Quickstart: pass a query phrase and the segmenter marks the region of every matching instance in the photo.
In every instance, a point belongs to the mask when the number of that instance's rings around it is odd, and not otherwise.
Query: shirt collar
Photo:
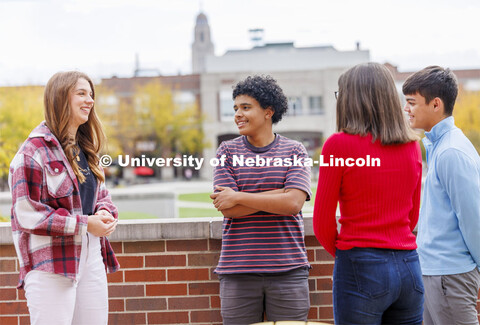
[[[46,122],[44,121],[39,125],[30,133],[29,138],[40,137],[44,137],[46,142],[55,141],[59,143],[58,141],[46,124]]]
[[[256,147],[251,144],[248,140],[246,136],[243,136],[243,141],[246,147],[252,151],[255,152],[260,153],[265,152],[269,150],[278,143],[279,139],[279,134],[278,136],[275,132],[274,136],[275,135],[274,141],[267,145],[268,146],[260,147]]]
[[[447,132],[454,128],[455,128],[453,115],[449,117],[444,119],[438,123],[434,126],[433,127],[430,132],[425,132],[426,139],[427,137],[430,142],[435,142],[439,139]]]

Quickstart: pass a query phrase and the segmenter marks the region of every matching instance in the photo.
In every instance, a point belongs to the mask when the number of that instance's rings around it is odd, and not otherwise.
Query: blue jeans
[[[335,324],[422,324],[422,320],[424,297],[424,288],[418,255],[415,250],[398,250],[367,248],[354,248],[350,250],[337,250],[336,254],[333,279],[333,299]]]

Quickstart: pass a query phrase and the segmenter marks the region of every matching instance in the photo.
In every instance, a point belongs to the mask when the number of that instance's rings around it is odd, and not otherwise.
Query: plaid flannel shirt
[[[20,265],[20,276],[18,288],[23,287],[25,275],[33,269],[63,275],[76,281],[79,266],[82,238],[87,232],[88,215],[82,215],[82,208],[78,182],[59,142],[43,121],[38,127],[34,129],[18,151],[10,165],[8,182],[12,196],[11,222],[14,242]],[[94,212],[104,209],[108,211],[117,219],[118,214],[104,183],[97,182],[97,192]],[[103,259],[107,272],[112,273],[118,270],[119,265],[112,248],[107,238],[103,237],[100,239]]]

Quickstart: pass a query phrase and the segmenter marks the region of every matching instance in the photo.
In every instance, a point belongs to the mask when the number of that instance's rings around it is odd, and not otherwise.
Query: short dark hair
[[[237,83],[234,88],[232,96],[234,100],[238,95],[246,95],[255,99],[260,105],[264,109],[270,108],[274,111],[274,115],[272,117],[272,123],[274,124],[280,121],[288,108],[288,101],[281,88],[275,79],[270,76],[257,76],[249,76],[245,79]]]
[[[418,93],[425,98],[427,104],[437,97],[443,101],[445,109],[445,114],[448,116],[452,115],[454,106],[458,92],[458,85],[457,78],[451,70],[447,68],[446,69],[439,66],[429,66],[409,76],[405,82],[402,89],[404,95],[412,95]]]

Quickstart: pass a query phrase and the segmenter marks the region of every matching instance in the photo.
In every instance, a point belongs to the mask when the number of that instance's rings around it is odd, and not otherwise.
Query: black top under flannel
[[[93,173],[90,169],[84,152],[80,149],[79,155],[80,159],[79,162],[79,166],[86,179],[84,183],[79,183],[80,194],[82,206],[83,214],[86,215],[92,215],[93,213],[97,183],[97,179]]]

